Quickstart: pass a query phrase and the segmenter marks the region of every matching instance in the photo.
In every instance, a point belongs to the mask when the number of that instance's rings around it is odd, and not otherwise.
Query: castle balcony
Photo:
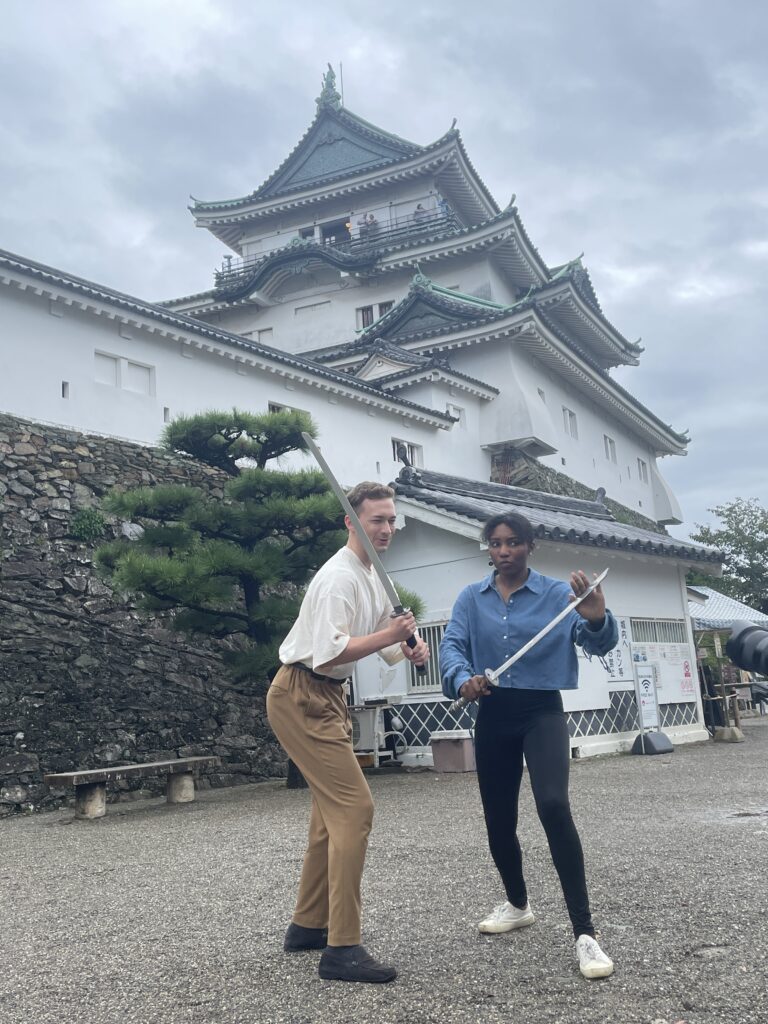
[[[214,287],[217,297],[235,299],[241,297],[245,290],[254,287],[271,266],[277,267],[291,262],[296,266],[309,259],[318,259],[347,272],[365,272],[371,270],[382,252],[457,233],[463,228],[451,210],[445,209],[414,211],[402,216],[365,214],[357,218],[308,229],[287,240],[282,240],[280,246],[239,259],[225,256],[221,268],[216,271]]]

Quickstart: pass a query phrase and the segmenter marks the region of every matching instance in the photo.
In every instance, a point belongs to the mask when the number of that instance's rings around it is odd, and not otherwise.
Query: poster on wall
[[[696,701],[696,686],[695,663],[692,650],[687,643],[633,643],[631,647],[633,661],[639,665],[651,663],[657,667],[657,685],[661,704]]]
[[[633,664],[631,646],[631,622],[629,616],[617,616],[617,621],[619,638],[616,647],[605,656],[604,661],[608,670],[608,686],[619,689],[634,686]]]

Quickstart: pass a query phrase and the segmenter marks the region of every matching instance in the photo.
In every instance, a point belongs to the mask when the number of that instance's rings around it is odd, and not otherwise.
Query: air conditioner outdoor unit
[[[376,749],[376,730],[377,708],[349,710],[352,721],[353,733],[352,738],[354,751],[371,751]]]

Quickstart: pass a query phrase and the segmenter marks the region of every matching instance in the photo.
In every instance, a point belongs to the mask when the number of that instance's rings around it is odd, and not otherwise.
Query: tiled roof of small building
[[[532,524],[537,538],[565,543],[597,547],[699,563],[721,563],[721,553],[712,548],[689,541],[680,541],[665,534],[656,533],[634,526],[617,522],[606,507],[599,501],[589,501],[499,484],[482,482],[429,471],[406,468],[402,471],[393,485],[398,496],[427,509],[438,510],[459,521],[482,524],[491,516],[505,510],[516,510],[526,516]]]
[[[741,602],[708,587],[696,585],[688,588],[708,598],[703,605],[693,601],[689,602],[689,609],[694,629],[702,631],[707,630],[730,629],[735,621],[747,621],[757,625],[768,627],[768,615]]]

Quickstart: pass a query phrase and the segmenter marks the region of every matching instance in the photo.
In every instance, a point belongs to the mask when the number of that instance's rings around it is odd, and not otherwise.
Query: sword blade
[[[396,614],[402,614],[404,610],[396,590],[389,577],[372,542],[367,535],[354,509],[351,505],[344,491],[336,479],[327,462],[314,441],[309,434],[302,432],[302,437],[321,468],[326,479],[350,520],[375,572],[380,580],[384,588]]]
[[[610,570],[606,568],[593,582],[581,596],[571,602],[530,640],[511,657],[495,670],[486,669],[485,675],[489,682],[493,683],[505,672],[520,659],[545,636],[576,607],[599,586]]]
[[[609,573],[607,567],[593,582],[584,593],[575,600],[571,602],[547,624],[529,641],[504,663],[495,670],[485,669],[485,677],[491,685],[498,686],[498,679],[530,650],[566,617],[569,613],[573,609],[599,586]],[[459,697],[448,707],[451,712],[463,709],[470,701],[463,697]]]

